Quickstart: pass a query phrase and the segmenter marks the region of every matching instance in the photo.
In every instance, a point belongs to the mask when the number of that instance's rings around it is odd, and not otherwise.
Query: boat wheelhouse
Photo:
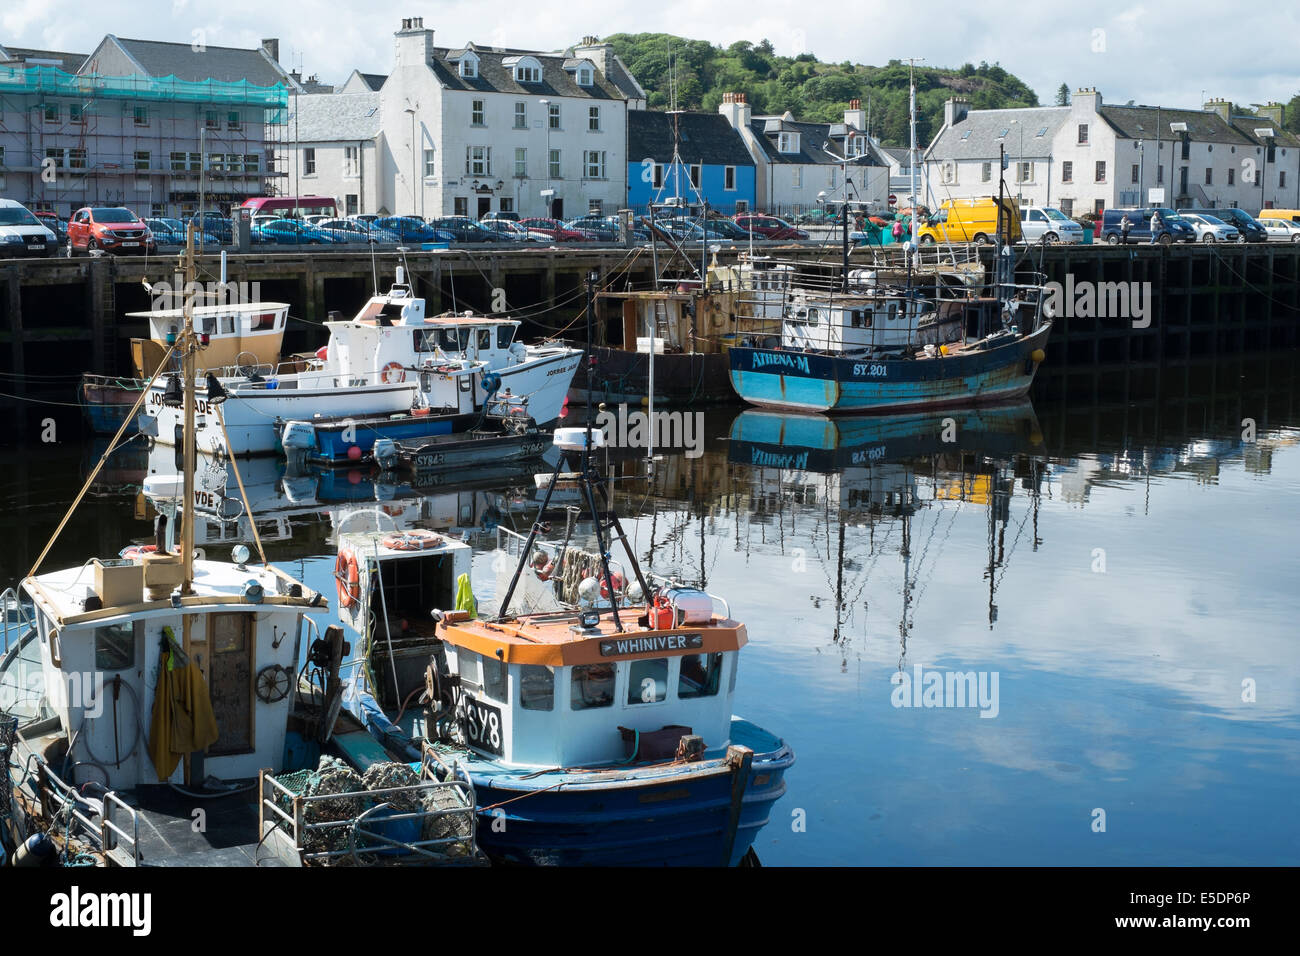
[[[608,553],[562,546],[559,567],[528,566],[538,527],[533,526],[497,616],[481,620],[468,594],[469,548],[435,535],[344,535],[340,540],[340,618],[361,635],[363,666],[346,697],[384,741],[423,739],[472,780],[479,803],[479,844],[495,861],[532,864],[660,865],[664,864],[735,865],[745,859],[773,804],[785,791],[784,774],[795,758],[783,740],[732,713],[739,657],[748,633],[722,600],[697,589],[657,580],[652,591],[628,550],[626,575],[610,573]],[[517,583],[552,575],[573,576],[582,605],[528,614],[507,614]],[[595,525],[597,539],[611,528],[628,549],[616,517],[602,512]],[[420,694],[427,707],[419,713],[407,703]]]

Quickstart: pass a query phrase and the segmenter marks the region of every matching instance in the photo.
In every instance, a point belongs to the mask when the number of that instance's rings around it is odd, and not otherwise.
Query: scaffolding
[[[205,207],[233,206],[248,195],[262,195],[269,180],[276,178],[276,154],[287,118],[289,91],[282,83],[265,88],[244,80],[183,80],[176,77],[110,76],[93,72],[71,74],[50,65],[0,64],[0,176],[11,173],[3,191],[36,207],[66,214],[84,204],[138,205],[150,215],[189,215]],[[45,176],[51,157],[58,176]]]

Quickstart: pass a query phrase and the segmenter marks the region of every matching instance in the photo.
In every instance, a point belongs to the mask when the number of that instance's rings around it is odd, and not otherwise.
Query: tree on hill
[[[1068,106],[1070,103],[1070,89],[1067,83],[1062,83],[1056,92],[1056,106]]]

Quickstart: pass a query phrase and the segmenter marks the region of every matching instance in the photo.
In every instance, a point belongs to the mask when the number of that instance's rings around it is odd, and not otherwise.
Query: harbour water
[[[756,847],[764,865],[887,864],[1293,864],[1300,859],[1300,823],[1293,812],[1300,779],[1300,554],[1295,544],[1300,483],[1300,362],[1284,355],[1239,358],[1102,381],[1094,395],[1041,382],[1030,404],[974,415],[959,412],[905,420],[791,421],[734,406],[705,412],[703,455],[664,448],[652,481],[635,459],[614,461],[617,507],[645,565],[725,596],[750,631],[737,685],[737,712],[790,740],[799,759]],[[453,477],[423,489],[376,484],[357,472],[285,480],[280,463],[250,462],[245,478],[275,509],[260,510],[258,525],[271,558],[318,589],[333,593],[331,536],[341,508],[380,508],[391,517],[471,531],[479,600],[491,602],[494,525],[526,531],[538,498],[531,474],[481,478],[468,491]],[[99,455],[92,443],[71,439],[16,447],[0,496],[0,568],[7,583],[24,575]],[[135,443],[114,456],[44,566],[59,567],[148,538],[150,513],[137,495],[150,456]],[[208,521],[210,551],[247,538]]]

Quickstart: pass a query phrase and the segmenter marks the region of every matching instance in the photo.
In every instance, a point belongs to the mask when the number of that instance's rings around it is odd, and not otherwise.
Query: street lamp
[[[551,219],[552,200],[555,193],[551,185],[550,136],[551,127],[550,118],[550,99],[542,98],[539,102],[544,108],[543,114],[546,133],[546,152],[544,157],[546,172],[546,187],[541,194],[546,200],[546,218]]]
[[[1263,149],[1263,162],[1260,177],[1260,184],[1261,200],[1260,213],[1262,213],[1265,207],[1264,191],[1265,183],[1265,177],[1269,151],[1272,145],[1267,142]],[[1271,127],[1267,128],[1256,128],[1254,132],[1256,136],[1262,139],[1271,141],[1275,135],[1275,130]]]

